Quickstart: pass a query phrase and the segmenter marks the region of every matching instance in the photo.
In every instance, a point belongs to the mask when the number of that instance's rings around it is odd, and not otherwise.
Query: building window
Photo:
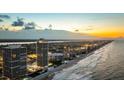
[[[17,55],[16,54],[12,54],[12,59],[16,59]]]

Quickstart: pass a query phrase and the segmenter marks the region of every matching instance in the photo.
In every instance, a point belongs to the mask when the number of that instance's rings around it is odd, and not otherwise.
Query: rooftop
[[[25,48],[20,46],[22,45],[10,45],[6,47],[3,48],[6,49],[14,49],[21,48]]]

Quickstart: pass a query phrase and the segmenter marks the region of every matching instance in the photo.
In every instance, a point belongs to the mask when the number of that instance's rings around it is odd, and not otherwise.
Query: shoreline
[[[93,54],[94,54],[95,51],[109,44],[111,43],[109,43],[107,44],[102,46],[94,50],[89,52],[88,54],[84,54],[80,56],[80,57],[73,60],[69,61],[69,63],[61,65],[58,67],[56,68],[58,68],[54,73],[53,71],[54,75],[53,74],[52,78],[49,79],[51,80],[55,80],[53,79],[55,75],[55,73],[58,73],[64,69],[68,68],[73,66],[79,62],[81,61],[79,60],[82,60],[88,57]]]
[[[79,58],[75,58],[72,60],[71,60],[67,63],[61,65],[45,73],[39,75],[31,79],[36,80],[54,80],[54,75],[55,77],[56,73],[58,73],[64,69],[71,67],[75,65],[79,62],[81,61],[79,60],[82,60],[88,57],[93,54],[94,54],[95,51],[98,50],[103,47],[111,43],[107,43],[107,44],[101,46],[95,49],[91,50],[86,54],[79,55],[81,56]]]

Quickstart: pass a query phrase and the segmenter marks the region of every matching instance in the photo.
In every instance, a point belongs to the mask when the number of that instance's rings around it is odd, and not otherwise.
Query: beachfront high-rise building
[[[43,67],[48,66],[48,41],[43,39],[39,39],[41,40],[38,40],[37,45],[37,65]]]
[[[19,79],[23,78],[26,74],[26,67],[27,67],[26,63],[26,59],[27,55],[26,49],[27,48],[16,45],[13,45],[15,46],[11,46],[5,47],[3,49],[3,75],[9,78],[10,79]]]

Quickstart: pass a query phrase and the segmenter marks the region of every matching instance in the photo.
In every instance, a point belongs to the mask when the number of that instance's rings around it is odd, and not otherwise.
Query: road
[[[84,56],[84,54],[80,56],[80,57],[73,60],[70,60],[67,64],[63,64],[53,69],[52,69],[49,71],[45,73],[41,73],[43,72],[40,73],[42,74],[35,77],[30,79],[37,80],[41,80],[47,77],[48,75],[53,74],[56,72],[60,71],[64,69],[72,66],[76,64],[78,64],[76,63],[80,61],[78,60],[81,60],[86,57],[91,55],[93,52],[92,53],[86,54]]]

